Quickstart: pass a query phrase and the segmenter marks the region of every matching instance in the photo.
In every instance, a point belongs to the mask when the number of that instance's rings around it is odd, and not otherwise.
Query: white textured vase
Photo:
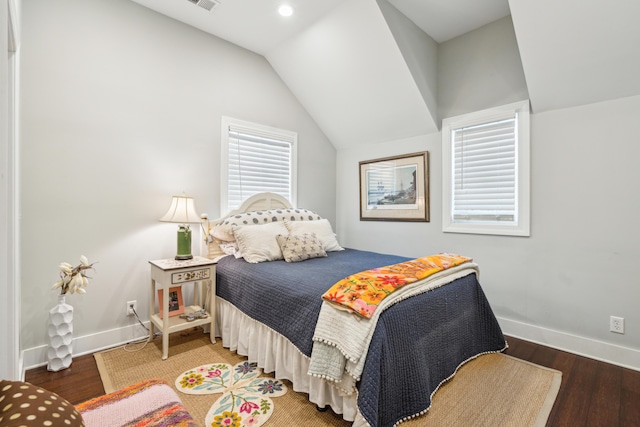
[[[48,331],[49,341],[49,347],[47,351],[47,370],[55,372],[67,368],[71,365],[72,359],[73,323],[73,307],[65,302],[65,295],[58,295],[58,304],[50,310]]]

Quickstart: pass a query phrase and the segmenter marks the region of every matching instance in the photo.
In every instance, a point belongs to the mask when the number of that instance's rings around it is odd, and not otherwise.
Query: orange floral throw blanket
[[[444,270],[471,261],[471,258],[454,254],[443,253],[432,255],[388,266],[376,268],[358,273],[345,278],[334,284],[328,291],[323,294],[322,298],[340,308],[349,310],[365,318],[371,318],[381,301],[395,291],[409,284],[425,278]]]

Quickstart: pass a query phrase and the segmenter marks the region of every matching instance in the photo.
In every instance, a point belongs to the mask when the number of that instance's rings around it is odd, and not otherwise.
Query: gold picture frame
[[[360,221],[402,221],[429,222],[429,186],[428,151],[420,152],[359,162],[360,186]]]

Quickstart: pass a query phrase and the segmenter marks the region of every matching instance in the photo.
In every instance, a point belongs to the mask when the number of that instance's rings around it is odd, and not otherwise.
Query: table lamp
[[[176,260],[188,260],[193,258],[191,251],[191,230],[188,223],[199,223],[201,220],[195,209],[193,197],[181,196],[173,196],[170,208],[160,221],[178,223],[180,224],[177,234],[177,254],[175,257]]]

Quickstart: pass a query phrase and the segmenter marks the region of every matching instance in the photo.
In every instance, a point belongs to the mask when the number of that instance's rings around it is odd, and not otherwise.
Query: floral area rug
[[[217,363],[199,366],[186,371],[178,376],[175,382],[175,387],[183,393],[195,395],[222,393],[209,410],[205,419],[205,426],[222,427],[255,427],[262,426],[270,417],[274,410],[274,404],[271,398],[282,396],[287,393],[287,388],[282,382],[269,378],[260,377],[262,371],[256,364],[244,361],[233,366],[226,363]]]

